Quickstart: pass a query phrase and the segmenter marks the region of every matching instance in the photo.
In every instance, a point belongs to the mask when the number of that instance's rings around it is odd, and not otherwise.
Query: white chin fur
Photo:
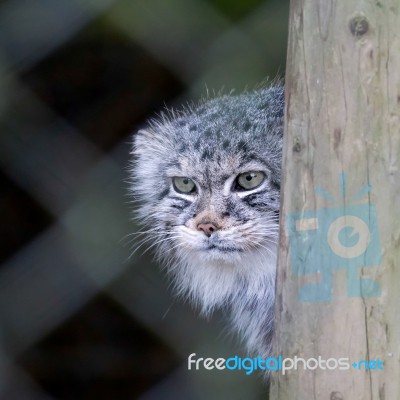
[[[225,253],[214,250],[208,253],[203,251],[177,249],[175,263],[170,269],[174,276],[177,287],[180,293],[187,295],[204,314],[210,313],[214,308],[224,306],[232,306],[236,309],[238,305],[236,302],[256,300],[258,296],[264,296],[267,284],[273,291],[275,277],[276,249],[276,244],[268,244],[268,250],[264,248],[254,249],[243,252],[233,252]]]

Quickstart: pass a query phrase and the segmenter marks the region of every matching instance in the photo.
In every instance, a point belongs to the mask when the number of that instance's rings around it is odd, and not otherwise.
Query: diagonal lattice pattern
[[[187,372],[186,359],[191,352],[215,357],[236,355],[242,350],[224,329],[220,317],[204,322],[183,302],[172,297],[165,278],[151,260],[151,254],[132,253],[131,233],[139,229],[129,220],[131,212],[126,181],[131,133],[164,106],[178,106],[189,99],[199,98],[210,88],[243,89],[284,71],[288,2],[273,1],[175,0],[118,0],[4,0],[0,5],[0,213],[1,217],[0,288],[0,399],[180,399],[265,398],[267,391],[256,377],[248,377],[241,373]]]

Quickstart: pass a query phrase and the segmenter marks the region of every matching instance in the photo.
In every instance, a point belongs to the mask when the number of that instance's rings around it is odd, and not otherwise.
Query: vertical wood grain
[[[272,400],[296,399],[339,400],[400,399],[400,120],[400,0],[292,0],[291,4],[286,82],[286,112],[280,243],[277,286],[276,327],[275,344],[276,354],[284,357],[325,358],[348,357],[351,361],[380,359],[384,364],[384,370],[362,371],[351,368],[343,371],[322,369],[289,371],[285,374],[273,371],[270,396]],[[348,274],[346,270],[333,270],[332,301],[313,302],[301,301],[298,296],[300,288],[306,283],[318,282],[321,278],[320,273],[300,275],[293,273],[288,227],[289,213],[333,207],[347,207],[341,199],[339,175],[346,172],[346,205],[363,186],[370,185],[372,190],[353,204],[375,205],[382,256],[381,265],[360,267],[357,272],[362,278],[375,280],[381,288],[381,294],[375,297],[361,296],[349,297],[347,290]],[[336,205],[318,191],[318,187],[328,191],[337,201]],[[321,271],[332,262],[328,253],[321,258]]]

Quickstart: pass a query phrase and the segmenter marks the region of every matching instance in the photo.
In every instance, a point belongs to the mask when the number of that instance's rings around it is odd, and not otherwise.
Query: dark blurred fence
[[[198,318],[187,305],[172,297],[165,278],[151,261],[151,254],[130,256],[132,243],[129,233],[139,229],[130,222],[130,207],[126,181],[130,134],[165,105],[175,106],[205,94],[206,88],[225,89],[251,87],[268,76],[283,75],[286,50],[288,1],[125,0],[3,0],[0,4],[0,303],[0,399],[241,399],[264,398],[266,391],[257,378],[238,373],[223,374],[187,371],[186,358],[192,351],[204,356],[229,356],[240,351],[217,318],[207,322]]]

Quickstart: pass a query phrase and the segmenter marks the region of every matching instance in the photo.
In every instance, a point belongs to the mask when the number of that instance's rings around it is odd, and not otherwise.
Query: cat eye
[[[257,171],[249,171],[238,175],[237,180],[237,184],[241,190],[250,190],[256,188],[261,185],[265,178],[265,174],[263,172]]]
[[[189,178],[185,177],[174,177],[172,180],[173,186],[175,190],[179,193],[187,194],[194,193],[196,190],[196,186],[194,182]]]

